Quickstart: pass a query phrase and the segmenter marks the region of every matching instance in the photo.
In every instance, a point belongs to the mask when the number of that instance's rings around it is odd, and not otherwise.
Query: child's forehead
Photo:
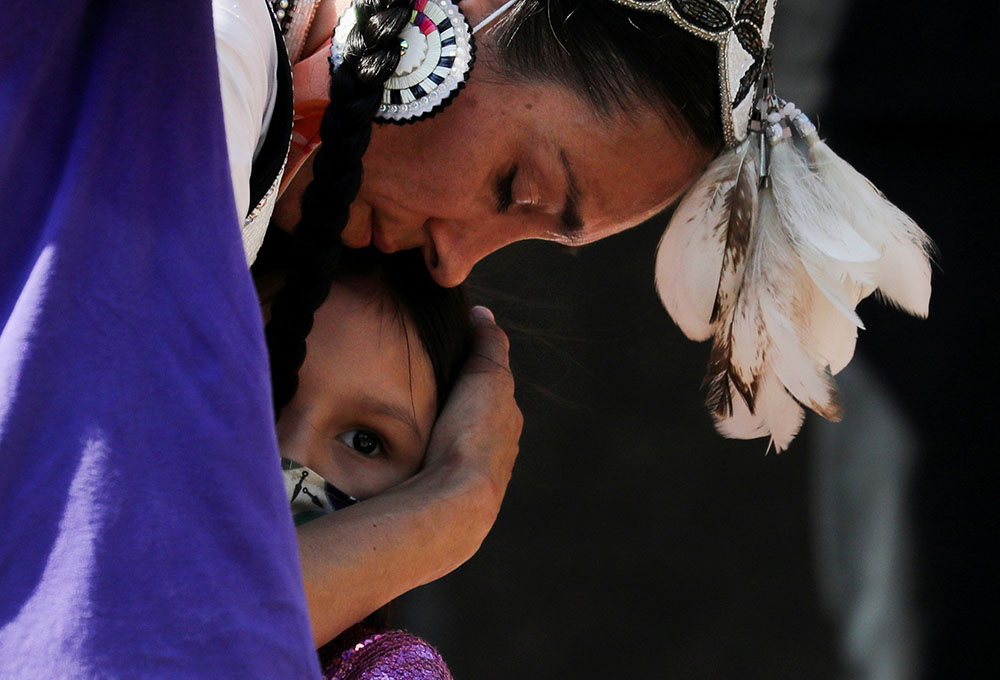
[[[399,404],[426,414],[420,420],[433,419],[436,407],[436,389],[433,368],[429,357],[402,309],[389,295],[373,293],[372,289],[334,282],[327,298],[315,315],[314,326],[307,339],[307,350],[302,381],[310,384],[309,393],[313,398],[344,404],[348,400],[363,404],[366,397]]]
[[[397,376],[409,385],[412,381],[414,371],[426,370],[433,376],[431,361],[408,310],[378,282],[349,280],[345,282],[335,281],[326,300],[317,313],[313,332],[309,337],[309,353],[315,351],[326,354],[344,353],[343,361],[359,368],[364,364],[378,364],[381,372],[388,376]]]

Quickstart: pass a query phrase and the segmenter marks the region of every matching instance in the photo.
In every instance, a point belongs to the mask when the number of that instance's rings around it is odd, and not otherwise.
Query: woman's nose
[[[433,279],[441,286],[452,287],[459,285],[466,279],[475,264],[491,253],[521,238],[515,230],[511,230],[504,225],[462,222],[440,222],[427,225],[430,237],[425,256],[428,269]]]
[[[429,252],[425,250],[425,260],[429,272],[436,283],[441,286],[448,288],[458,286],[466,279],[474,265],[488,253],[477,254],[470,251],[464,244],[446,239],[437,240],[432,238],[429,248]]]

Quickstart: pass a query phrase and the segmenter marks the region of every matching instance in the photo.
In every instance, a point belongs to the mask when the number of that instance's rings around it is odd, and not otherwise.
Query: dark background
[[[651,283],[653,252],[664,227],[656,221],[569,256],[553,245],[517,244],[482,263],[474,282],[505,292],[489,297],[501,325],[531,327],[530,332],[512,331],[512,365],[519,382],[519,402],[526,417],[521,453],[499,521],[478,554],[457,572],[413,595],[409,608],[413,626],[438,644],[459,678],[600,678],[631,674],[643,677],[725,678],[738,669],[743,678],[831,678],[832,642],[816,601],[808,536],[807,447],[799,444],[783,455],[765,455],[766,441],[730,442],[716,436],[699,394],[709,347],[688,342],[663,311]]]
[[[766,455],[766,441],[730,442],[715,435],[699,391],[709,347],[688,342],[664,313],[651,284],[655,246],[667,220],[661,219],[571,254],[548,244],[517,244],[479,264],[470,283],[512,335],[512,363],[526,420],[520,456],[498,524],[473,560],[453,574],[406,597],[402,622],[438,645],[459,680],[638,677],[783,679],[853,677],[841,656],[841,623],[819,603],[810,438],[815,415],[787,453]],[[997,433],[998,221],[997,217],[998,3],[853,2],[835,26],[781,26],[789,0],[779,6],[775,37],[797,33],[804,51],[813,32],[832,31],[836,43],[827,65],[827,103],[816,118],[835,149],[868,175],[931,234],[942,250],[929,321],[920,322],[867,300],[858,310],[869,326],[858,345],[892,399],[904,409],[919,443],[905,515],[913,527],[915,637],[923,677],[987,677],[996,637],[996,561],[990,555],[996,523]],[[797,98],[781,86],[781,67],[794,71],[798,52],[777,54],[779,92]]]

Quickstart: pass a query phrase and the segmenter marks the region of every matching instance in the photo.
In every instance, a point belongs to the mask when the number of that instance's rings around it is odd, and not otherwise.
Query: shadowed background
[[[482,263],[474,282],[505,293],[489,297],[501,325],[531,327],[531,332],[512,330],[512,361],[526,423],[516,470],[497,525],[475,558],[451,576],[411,595],[408,623],[437,643],[459,678],[616,677],[623,669],[649,677],[723,678],[742,668],[747,678],[830,677],[831,636],[818,611],[809,552],[806,471],[808,451],[800,444],[784,455],[765,455],[766,441],[730,442],[717,437],[698,394],[709,347],[688,342],[664,313],[651,284],[653,254],[663,226],[654,222],[571,256],[545,244],[516,245]]]

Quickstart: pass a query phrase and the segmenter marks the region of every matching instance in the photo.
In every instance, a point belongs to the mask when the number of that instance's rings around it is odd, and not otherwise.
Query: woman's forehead
[[[582,226],[575,241],[588,243],[634,225],[656,214],[680,196],[709,160],[710,154],[693,143],[686,133],[647,107],[638,107],[629,113],[597,116],[580,112],[548,120],[542,125],[541,146],[560,159],[561,171],[575,184],[577,209]],[[563,101],[557,105],[565,110],[569,102]]]

